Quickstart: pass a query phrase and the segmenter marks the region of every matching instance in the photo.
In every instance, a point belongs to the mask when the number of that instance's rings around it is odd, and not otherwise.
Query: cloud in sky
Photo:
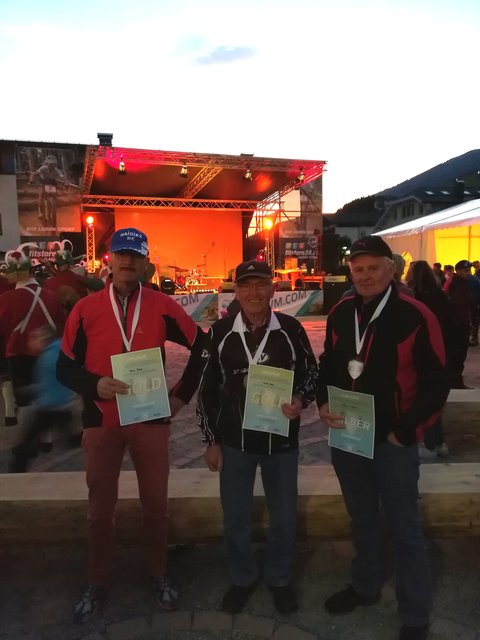
[[[250,59],[257,55],[257,51],[253,47],[243,46],[231,47],[223,46],[219,46],[206,55],[201,56],[196,58],[195,62],[201,65],[227,64],[241,60]]]

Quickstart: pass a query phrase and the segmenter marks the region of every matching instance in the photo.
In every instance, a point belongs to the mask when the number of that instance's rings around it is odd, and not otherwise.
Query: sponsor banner
[[[30,238],[37,237],[52,239],[59,237],[60,233],[81,232],[80,214],[81,192],[81,182],[83,170],[84,148],[76,144],[68,147],[55,148],[49,147],[17,146],[15,158],[20,235],[30,241]]]
[[[284,291],[275,293],[271,301],[271,306],[274,311],[279,311],[286,314],[299,317],[309,315],[321,315],[323,312],[323,292],[319,291]],[[234,293],[220,293],[218,296],[218,318],[226,316],[226,309],[234,297]]]
[[[211,293],[188,293],[180,295],[174,295],[173,298],[194,321],[213,321],[217,319],[218,311],[218,298],[217,294]]]
[[[173,296],[174,301],[182,307],[184,311],[196,321],[213,321],[219,318],[225,317],[227,308],[234,297],[234,293],[186,293],[181,295],[177,294]],[[290,315],[299,317],[309,315],[321,315],[323,311],[323,291],[285,291],[275,293],[271,301],[272,309]]]
[[[288,259],[293,257],[299,260],[307,260],[310,258],[314,259],[317,255],[318,251],[318,238],[314,235],[309,236],[281,238],[282,247],[281,248],[283,256]]]

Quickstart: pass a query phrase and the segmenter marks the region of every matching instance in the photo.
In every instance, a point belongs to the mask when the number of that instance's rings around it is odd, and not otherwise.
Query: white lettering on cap
[[[255,270],[255,267],[252,265],[251,265],[246,269],[249,270]]]

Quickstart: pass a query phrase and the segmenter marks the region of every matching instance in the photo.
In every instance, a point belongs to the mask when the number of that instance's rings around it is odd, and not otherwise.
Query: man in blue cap
[[[140,282],[149,264],[147,236],[135,227],[115,231],[110,245],[112,277],[103,290],[80,300],[71,311],[66,326],[57,368],[58,377],[61,382],[81,395],[84,402],[84,421],[83,444],[86,462],[86,478],[89,491],[89,558],[88,585],[74,609],[74,620],[81,623],[88,621],[106,600],[110,583],[114,542],[114,517],[118,491],[118,479],[125,450],[128,448],[137,476],[143,513],[146,569],[152,581],[159,606],[164,609],[175,609],[178,593],[166,574],[167,550],[167,487],[169,471],[168,451],[169,427],[162,418],[121,426],[115,396],[129,393],[129,385],[113,376],[110,356],[159,347],[163,350],[165,341],[170,340],[191,349],[190,358],[181,378],[169,392],[169,401],[172,417],[191,398],[197,387],[207,356],[207,336],[171,297],[141,286]]]

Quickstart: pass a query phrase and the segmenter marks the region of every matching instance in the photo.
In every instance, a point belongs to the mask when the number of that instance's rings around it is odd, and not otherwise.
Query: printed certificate
[[[250,363],[247,381],[246,397],[243,421],[243,428],[271,433],[287,437],[289,433],[289,419],[282,413],[281,405],[285,403],[291,403],[293,385],[294,371]]]
[[[344,416],[345,429],[329,429],[328,445],[372,459],[374,452],[375,428],[374,396],[357,392],[345,390],[332,386],[328,386],[329,406],[331,413],[340,414]]]
[[[129,352],[111,356],[113,377],[129,385],[129,391],[128,395],[116,394],[121,426],[140,422],[162,418],[170,415],[170,408],[160,347],[137,351]]]

